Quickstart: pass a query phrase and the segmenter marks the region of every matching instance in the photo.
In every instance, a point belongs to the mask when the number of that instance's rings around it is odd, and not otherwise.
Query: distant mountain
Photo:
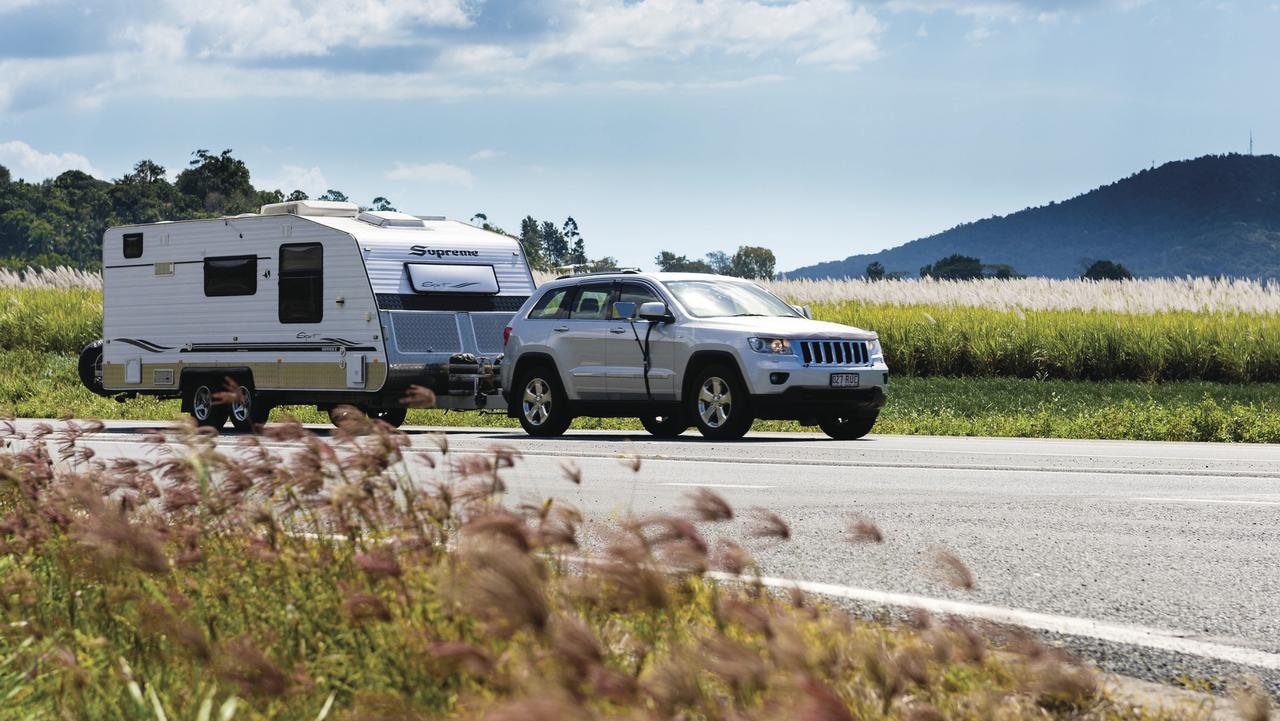
[[[1280,157],[1230,154],[1166,163],[1062,202],[969,223],[883,251],[807,266],[784,274],[790,278],[862,277],[868,264],[878,260],[888,272],[900,271],[914,277],[921,267],[953,253],[979,257],[983,263],[1011,265],[1020,274],[1056,277],[1079,277],[1084,259],[1106,259],[1124,264],[1135,276],[1229,276],[1259,278],[1280,278]]]

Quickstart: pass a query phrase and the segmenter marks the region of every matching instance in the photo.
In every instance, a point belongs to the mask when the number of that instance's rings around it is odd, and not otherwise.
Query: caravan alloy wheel
[[[237,387],[236,398],[230,403],[230,419],[233,425],[237,430],[247,432],[252,431],[257,420],[257,399],[252,389],[245,385],[241,385]]]
[[[228,418],[229,410],[227,406],[217,404],[214,396],[215,392],[212,386],[204,382],[197,382],[190,387],[188,402],[191,414],[199,426],[214,428],[221,428]]]

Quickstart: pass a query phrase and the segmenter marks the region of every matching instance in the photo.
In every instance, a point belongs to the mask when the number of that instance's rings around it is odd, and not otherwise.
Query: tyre
[[[188,386],[186,402],[191,415],[199,426],[219,429],[225,424],[230,412],[229,406],[216,403],[214,396],[219,390],[209,381],[203,379],[194,381]]]
[[[715,440],[733,440],[741,438],[749,431],[754,419],[750,406],[749,393],[736,370],[722,365],[711,365],[699,372],[694,380],[686,411],[704,437]]]
[[[520,422],[527,434],[535,436],[559,436],[570,426],[572,419],[566,395],[555,373],[545,366],[536,366],[521,373],[516,388]]]
[[[247,385],[240,385],[237,391],[238,397],[228,406],[229,416],[233,426],[236,430],[244,432],[252,432],[259,426],[266,423],[269,417],[271,407],[260,394]]]
[[[363,417],[373,420],[381,420],[396,429],[403,424],[407,416],[407,408],[393,408],[371,409],[349,405],[341,405],[331,408],[328,412],[331,421],[335,426],[343,427],[346,422],[352,420],[358,420]]]
[[[819,416],[819,427],[830,437],[837,440],[855,440],[863,437],[871,431],[879,415],[879,408],[854,408],[834,413],[829,413]]]
[[[103,382],[103,340],[95,340],[84,347],[79,355],[78,369],[79,377],[83,385],[93,393],[103,396],[107,395]]]
[[[639,418],[644,429],[654,436],[660,438],[675,438],[687,430],[690,424],[682,413],[674,415],[660,416],[643,416]]]
[[[407,408],[395,408],[367,409],[366,412],[370,419],[380,420],[395,428],[400,427],[404,422],[407,416]]]

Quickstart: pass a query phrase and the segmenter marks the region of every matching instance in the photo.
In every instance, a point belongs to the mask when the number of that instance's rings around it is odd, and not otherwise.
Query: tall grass
[[[425,454],[383,424],[352,421],[329,442],[286,423],[228,449],[190,425],[154,439],[150,459],[99,459],[83,443],[94,422],[40,428],[0,456],[0,712],[6,718],[163,719],[418,719],[452,717],[498,721],[799,718],[814,721],[1038,720],[1129,721],[1185,718],[1176,711],[1150,712],[1108,699],[1095,674],[1062,653],[1016,637],[1001,655],[989,652],[989,638],[964,625],[916,615],[911,626],[892,628],[853,619],[797,593],[779,597],[761,591],[750,546],[705,540],[708,526],[734,517],[736,510],[707,490],[693,496],[688,510],[592,526],[561,500],[508,506],[503,479],[520,461],[517,451],[499,446],[480,454],[452,454],[444,436]],[[934,548],[935,576],[960,589],[975,580],[954,552]],[[791,533],[786,520],[762,510],[754,547],[788,542]],[[851,553],[867,553],[891,531],[851,518]],[[401,461],[408,455],[436,470],[411,472]],[[716,568],[738,583],[715,583],[706,574]],[[597,552],[579,546],[589,533]]]
[[[102,286],[100,274],[67,267],[28,269],[21,271],[14,271],[0,267],[0,288],[55,289],[87,288],[100,290]]]
[[[897,373],[919,376],[963,376],[1150,381],[1206,380],[1231,383],[1280,381],[1280,315],[1169,311],[1146,315],[1100,311],[1059,310],[1041,311],[1004,311],[977,307],[913,306],[902,307],[846,302],[812,306],[816,318],[876,330],[882,339],[888,364]]]
[[[7,350],[23,349],[64,353],[78,353],[85,344],[101,337],[102,319],[102,296],[99,290],[88,288],[0,288],[0,349]]]
[[[1122,281],[1063,280],[1039,278],[956,281],[923,278],[879,281],[860,279],[830,280],[785,280],[764,282],[776,293],[798,304],[837,304],[845,302],[873,305],[971,307],[1004,310],[1075,310],[1138,314],[1152,314],[1173,311],[1220,313],[1280,314],[1280,283],[1273,281],[1262,282],[1244,279],[1186,278],[1157,278]]]

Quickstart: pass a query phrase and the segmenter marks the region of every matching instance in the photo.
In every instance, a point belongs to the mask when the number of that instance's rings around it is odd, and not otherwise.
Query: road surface
[[[703,528],[710,539],[723,534],[747,542],[766,574],[782,585],[795,581],[859,608],[914,605],[1027,625],[1078,649],[1111,670],[1164,681],[1178,675],[1233,677],[1248,670],[1280,690],[1280,446],[977,438],[872,436],[857,442],[835,442],[814,434],[753,434],[736,443],[706,442],[694,433],[668,441],[622,432],[573,432],[559,439],[534,439],[506,429],[447,429],[453,453],[480,452],[497,443],[518,447],[524,459],[505,475],[512,503],[555,496],[606,522],[623,514],[678,511],[688,506],[687,494],[702,486],[718,492],[736,508],[738,521]],[[109,422],[107,430],[88,439],[100,457],[154,453],[141,437],[154,423]],[[970,592],[951,589],[929,571],[934,548],[947,548],[971,568],[977,584]],[[747,533],[753,508],[768,508],[789,521],[794,536],[787,544],[750,540]],[[848,543],[846,525],[854,513],[873,519],[885,535],[882,545]],[[580,487],[566,480],[560,464],[568,457],[583,471]],[[416,446],[433,447],[426,428],[405,428]],[[618,456],[639,457],[639,472]]]

